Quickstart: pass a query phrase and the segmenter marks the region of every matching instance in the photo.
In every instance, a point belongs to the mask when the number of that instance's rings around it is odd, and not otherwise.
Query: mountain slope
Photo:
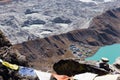
[[[45,64],[50,64],[53,62],[57,61],[58,59],[67,58],[74,58],[74,49],[72,54],[72,51],[71,53],[70,46],[75,45],[79,49],[84,51],[79,53],[82,53],[86,55],[81,57],[84,58],[88,56],[90,56],[95,53],[98,48],[100,48],[96,46],[110,45],[108,44],[119,43],[120,43],[120,8],[116,8],[118,9],[115,9],[107,11],[101,15],[98,16],[93,19],[89,28],[87,29],[75,30],[64,34],[56,35],[53,36],[40,39],[39,39],[32,41],[25,42],[21,44],[15,45],[15,47],[19,50],[21,54],[23,54],[29,58],[31,64],[35,66],[40,66],[43,68]],[[36,62],[38,63],[42,63],[40,64],[36,64]],[[52,67],[50,66],[49,66],[45,68],[47,69],[48,67]],[[82,56],[78,56],[76,57],[80,57]],[[75,51],[77,52],[76,49]],[[87,46],[84,46],[85,45]]]

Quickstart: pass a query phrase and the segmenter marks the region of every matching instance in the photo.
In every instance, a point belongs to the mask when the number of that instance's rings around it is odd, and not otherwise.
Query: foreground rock
[[[19,50],[15,50],[17,49],[13,48],[11,44],[6,38],[0,30],[0,59],[2,59],[11,63],[20,65],[24,66],[28,66],[27,63],[28,63],[25,56],[20,54],[18,51]],[[0,80],[18,80],[19,77],[17,76],[15,79],[15,75],[14,71],[11,70],[7,68],[0,63]]]
[[[120,73],[120,57],[118,57],[115,62],[114,61],[113,67],[115,71]]]

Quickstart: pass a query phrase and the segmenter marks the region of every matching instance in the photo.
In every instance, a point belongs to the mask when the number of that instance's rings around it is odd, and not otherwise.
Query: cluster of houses
[[[91,56],[93,53],[93,47],[89,45],[81,44],[77,45],[73,44],[72,43],[69,47],[70,50],[72,51],[73,55],[79,58],[82,58],[80,57],[85,58]]]

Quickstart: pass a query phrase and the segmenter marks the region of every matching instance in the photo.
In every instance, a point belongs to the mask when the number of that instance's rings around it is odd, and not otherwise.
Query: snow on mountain
[[[89,3],[87,2],[91,3],[90,2],[97,4],[100,2],[104,3],[105,2],[112,2],[114,0],[81,0],[79,1],[85,2]]]
[[[113,0],[103,0],[106,2],[111,2],[115,0]]]
[[[79,1],[86,2],[95,2],[92,0],[81,0]]]
[[[89,24],[93,17],[94,17],[109,9],[115,8],[120,6],[119,0],[115,0],[113,1],[109,0],[105,0],[103,4],[102,0],[11,0],[13,1],[6,4],[0,4],[0,17],[1,15],[0,22],[0,28],[9,39],[13,45],[14,44],[21,43],[25,41],[37,39],[35,38],[43,38],[52,35],[64,33],[74,30],[79,29],[88,28],[89,26]],[[94,3],[95,2],[97,3]],[[101,4],[98,4],[99,3]]]

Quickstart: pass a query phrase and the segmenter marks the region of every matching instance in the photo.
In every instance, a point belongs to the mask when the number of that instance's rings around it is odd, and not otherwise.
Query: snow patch
[[[79,1],[86,2],[92,2],[97,3],[97,1],[89,0],[81,0]],[[114,0],[104,0],[104,2],[112,2]]]
[[[92,2],[97,3],[95,1],[91,0],[81,0],[79,1],[86,2]]]
[[[40,28],[38,29],[43,29],[43,25],[30,25],[32,26],[27,27],[29,26],[25,26],[21,29],[28,29],[29,30],[36,29]]]
[[[48,16],[46,16],[39,13],[31,13],[33,14],[29,14],[25,15],[27,19],[27,17],[32,17],[33,18],[45,20],[51,18]]]
[[[104,0],[104,2],[112,2],[114,0]]]
[[[51,34],[49,33],[53,33],[52,32],[48,30],[47,32],[47,29],[43,26],[45,25],[29,25],[31,26],[27,27],[26,26],[21,29],[28,31],[27,32],[41,38],[46,37],[44,36]]]
[[[68,28],[68,24],[60,23],[56,24],[56,25],[60,26],[65,29]]]

